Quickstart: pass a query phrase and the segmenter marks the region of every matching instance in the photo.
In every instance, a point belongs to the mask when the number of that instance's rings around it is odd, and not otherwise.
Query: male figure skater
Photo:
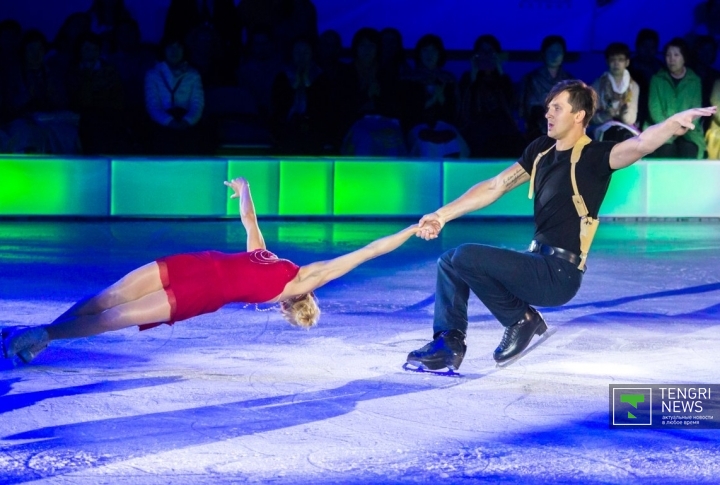
[[[548,135],[539,137],[527,147],[519,161],[492,179],[478,183],[457,199],[420,219],[418,236],[427,240],[436,238],[446,223],[463,215],[489,205],[511,190],[526,182],[530,181],[530,197],[535,192],[534,210],[535,234],[527,253],[476,244],[464,244],[443,254],[438,261],[433,341],[408,355],[407,362],[420,368],[453,370],[459,367],[466,351],[465,337],[468,325],[467,305],[471,289],[505,328],[503,337],[493,356],[497,364],[505,364],[526,349],[534,335],[542,335],[548,328],[540,313],[530,305],[555,306],[564,304],[574,297],[580,286],[590,245],[598,224],[598,213],[614,171],[628,166],[657,149],[673,136],[681,136],[696,127],[695,119],[715,113],[716,107],[690,109],[679,113],[624,142],[592,142],[584,133],[597,108],[597,93],[580,80],[568,80],[557,83],[546,98]]]

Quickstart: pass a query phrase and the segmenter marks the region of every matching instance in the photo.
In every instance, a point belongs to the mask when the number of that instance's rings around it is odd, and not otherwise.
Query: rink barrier
[[[373,159],[334,157],[243,157],[239,158],[113,157],[0,156],[0,216],[42,216],[170,218],[236,216],[237,200],[230,200],[222,181],[243,175],[250,181],[257,212],[261,216],[306,217],[327,216],[414,216],[432,211],[462,194],[476,182],[492,177],[512,164],[511,160],[451,160]],[[626,169],[616,172],[600,214],[605,217],[720,217],[720,160],[654,160],[639,162]],[[492,205],[472,214],[479,216],[508,217],[532,215],[532,204],[523,188],[513,191]]]

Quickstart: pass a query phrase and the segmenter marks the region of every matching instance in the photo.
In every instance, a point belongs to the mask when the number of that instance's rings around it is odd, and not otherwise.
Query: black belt
[[[578,266],[581,260],[577,254],[564,249],[540,243],[534,239],[529,246],[528,251],[534,253],[538,253],[542,255],[551,256],[565,260],[576,266]],[[584,273],[584,268],[582,271]]]

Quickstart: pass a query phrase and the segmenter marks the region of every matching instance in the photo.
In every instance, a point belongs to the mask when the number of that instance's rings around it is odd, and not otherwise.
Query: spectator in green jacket
[[[646,122],[646,127],[663,121],[675,114],[690,108],[702,107],[702,90],[701,81],[697,74],[685,65],[688,58],[689,49],[685,41],[680,38],[675,38],[666,45],[664,51],[667,66],[652,77],[649,90],[649,111],[651,119]],[[701,121],[695,121],[695,130],[690,130],[683,136],[671,138],[668,142],[656,150],[650,157],[657,158],[674,158],[701,159],[705,157],[706,146]]]

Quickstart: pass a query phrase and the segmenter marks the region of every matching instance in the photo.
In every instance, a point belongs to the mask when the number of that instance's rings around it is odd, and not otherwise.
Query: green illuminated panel
[[[720,163],[711,161],[701,161],[694,163],[690,161],[653,161],[647,162],[648,178],[647,199],[648,209],[648,216],[667,217],[720,217]]]
[[[224,159],[119,158],[111,161],[103,158],[68,158],[21,156],[0,156],[0,215],[60,215],[166,217],[238,217],[238,201],[229,199],[230,191],[221,183],[229,178],[244,176],[250,181],[258,215],[334,215],[380,216],[385,215],[415,216],[430,212],[458,197],[477,182],[493,177],[513,163],[509,161],[427,161],[409,160],[292,158],[278,159],[263,157]],[[600,215],[620,217],[720,217],[720,161],[660,161],[641,162],[615,173]],[[506,195],[494,204],[473,214],[492,216],[531,216],[532,210],[526,184]],[[296,233],[282,233],[279,239],[305,237],[315,240],[335,241],[337,234],[312,230],[308,226]],[[227,234],[231,240],[243,241],[241,227],[237,226],[237,234]]]
[[[333,215],[333,161],[318,159],[312,160],[296,159],[280,161],[279,215]]]
[[[414,161],[410,162],[392,161],[356,161],[343,160],[335,162],[334,215],[419,215],[434,211],[439,207],[441,200],[440,183],[442,161]]]
[[[443,199],[445,203],[451,202],[477,183],[495,176],[513,164],[515,162],[453,162],[445,161],[444,168]],[[497,201],[486,208],[471,213],[471,215],[494,216],[533,216],[533,202],[527,198],[529,185],[524,184],[514,190],[506,194]]]
[[[278,215],[279,181],[279,171],[280,161],[268,158],[250,158],[246,159],[229,159],[227,178],[231,179],[237,177],[244,177],[250,182],[254,204],[257,215]],[[239,207],[236,199],[229,199],[226,204],[226,215],[237,216]]]
[[[647,164],[644,162],[639,162],[631,166],[613,173],[610,186],[605,199],[601,207],[599,216],[611,216],[642,217],[646,215],[647,211]]]
[[[112,192],[111,215],[126,216],[158,217],[175,216],[223,216],[226,212],[227,187],[222,184],[227,174],[227,161],[220,159],[135,159],[113,159],[112,164]]]
[[[333,227],[324,222],[305,222],[302,224],[280,224],[277,232],[278,236],[277,240],[282,243],[287,243],[295,245],[303,245],[312,244],[312,247],[319,252],[327,250],[327,246],[332,245]]]
[[[109,160],[100,158],[78,158],[38,157],[8,156],[0,158],[0,215],[63,215],[104,216],[108,215],[109,182],[108,177]]]

